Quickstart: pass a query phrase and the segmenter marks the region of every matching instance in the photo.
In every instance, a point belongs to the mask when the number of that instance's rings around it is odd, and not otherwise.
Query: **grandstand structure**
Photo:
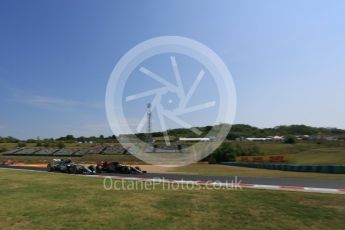
[[[119,154],[124,154],[128,151],[126,149],[121,146],[110,146],[106,148],[102,151],[102,154],[106,155]]]
[[[80,150],[78,149],[60,149],[60,150],[53,153],[54,156],[71,156],[78,152]]]
[[[79,157],[86,155],[86,154],[90,154],[90,149],[86,149],[88,148],[84,149],[80,149],[79,151],[73,153],[73,156],[81,156]]]
[[[26,155],[33,155],[37,153],[40,149],[32,148],[22,148],[21,150],[16,152],[15,154]]]
[[[49,148],[19,148],[21,149],[17,149],[4,152],[3,155],[10,156],[73,156],[74,154],[82,150],[61,149]],[[79,156],[82,156],[86,154],[83,154]]]
[[[101,145],[91,148],[64,148],[60,149],[56,148],[18,148],[7,151],[3,153],[2,154],[2,155],[11,156],[53,156],[60,157],[64,156],[73,157],[81,157],[88,154],[116,155],[125,154],[126,154],[127,150],[121,146],[119,145],[111,145],[103,146],[105,145]]]
[[[92,154],[101,154],[107,147],[108,146],[99,145],[93,148],[89,149],[89,152],[87,153]]]
[[[55,148],[32,147],[28,148],[18,148],[7,151],[2,153],[2,155],[9,156],[45,156],[68,157],[81,157],[85,155],[91,154],[110,155],[117,155],[128,154],[129,151],[121,145],[117,144],[108,144],[106,145],[98,145],[93,147],[87,148],[61,148],[63,149]],[[186,152],[188,145],[180,145],[182,144],[166,146],[168,145],[161,145],[157,143],[153,145],[148,146],[145,152],[152,153],[179,153]]]
[[[149,153],[184,153],[188,152],[187,145],[180,145],[182,144],[174,145],[169,145],[171,146],[163,145],[158,145],[156,144],[151,147],[147,148],[146,147],[146,152]]]

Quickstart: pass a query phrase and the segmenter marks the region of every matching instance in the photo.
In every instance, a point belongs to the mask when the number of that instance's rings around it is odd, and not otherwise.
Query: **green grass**
[[[189,165],[177,168],[171,168],[170,172],[184,173],[191,174],[208,175],[227,176],[232,176],[255,177],[268,177],[291,178],[300,178],[321,179],[345,179],[345,174],[333,174],[321,173],[299,172],[295,172],[275,170],[261,169],[256,168],[242,167],[230,166],[214,164],[199,163]]]
[[[345,148],[340,147],[334,148],[336,147],[325,147],[323,148],[318,148],[305,150],[297,153],[289,154],[278,154],[278,153],[275,155],[283,155],[288,162],[288,163],[299,164],[303,164],[326,165],[345,165]],[[241,157],[240,157],[235,158],[239,161],[240,161]],[[267,158],[269,157],[265,155],[262,157]]]
[[[324,142],[319,144],[314,142],[299,142],[295,144],[290,144],[271,142],[235,142],[235,144],[239,144],[241,147],[246,148],[250,148],[255,146],[259,148],[261,152],[262,152],[266,155],[292,154],[302,153],[303,152],[308,150],[321,149],[330,149],[328,148],[342,150],[344,154],[345,152],[345,143],[343,142]]]
[[[317,149],[307,150],[297,154],[292,154],[288,157],[290,158],[292,163],[303,164],[316,164],[333,165],[331,164],[345,165],[345,148],[319,148],[321,149]]]
[[[161,186],[152,191],[135,190],[131,191],[104,191],[102,180],[97,178],[77,177],[68,175],[33,172],[24,172],[8,170],[0,170],[0,219],[2,229],[342,229],[345,224],[345,196],[341,195],[253,190],[202,190],[178,191],[163,190]]]
[[[17,144],[15,143],[0,143],[0,149],[4,148],[8,150],[13,149],[17,147]]]
[[[307,150],[308,149],[312,149],[320,146],[316,146],[318,145],[314,143],[302,143],[292,144],[265,142],[240,142],[238,143],[241,147],[246,148],[250,148],[255,146],[259,148],[261,152],[262,152],[266,155],[270,155],[289,154],[296,153]]]
[[[259,148],[261,152],[265,155],[284,155],[287,160],[291,163],[302,164],[341,165],[345,165],[345,143],[341,142],[328,142],[320,144],[315,143],[311,142],[302,142],[295,144],[276,143],[272,143],[244,142],[245,143],[240,143],[241,147],[246,148],[254,147],[255,146]]]

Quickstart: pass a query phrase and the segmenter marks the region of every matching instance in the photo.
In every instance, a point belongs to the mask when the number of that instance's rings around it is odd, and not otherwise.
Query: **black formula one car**
[[[96,171],[98,173],[106,172],[109,173],[113,173],[132,174],[139,174],[146,173],[146,171],[141,170],[141,168],[137,166],[133,167],[134,166],[129,166],[121,164],[117,162],[112,162],[108,163],[107,161],[99,161],[101,162],[97,162]]]
[[[95,167],[93,166],[86,167],[86,166],[81,165],[73,163],[71,160],[55,159],[52,162],[47,165],[47,171],[49,172],[53,172],[55,171],[67,173],[80,174],[94,174],[95,172]]]

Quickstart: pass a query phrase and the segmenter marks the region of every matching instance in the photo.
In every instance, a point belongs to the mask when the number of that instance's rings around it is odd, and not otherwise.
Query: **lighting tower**
[[[151,109],[151,103],[148,103],[147,106],[147,120],[148,118],[147,123],[148,121],[147,130],[147,139],[148,143],[152,143],[152,139],[151,130],[152,126],[151,125],[151,118],[152,114]]]

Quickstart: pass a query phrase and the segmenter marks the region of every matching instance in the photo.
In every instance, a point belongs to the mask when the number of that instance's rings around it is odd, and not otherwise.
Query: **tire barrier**
[[[285,171],[306,172],[311,172],[328,173],[345,174],[345,165],[315,165],[293,164],[274,164],[264,163],[244,162],[224,162],[220,164],[232,166],[247,167],[264,169],[279,170]]]

